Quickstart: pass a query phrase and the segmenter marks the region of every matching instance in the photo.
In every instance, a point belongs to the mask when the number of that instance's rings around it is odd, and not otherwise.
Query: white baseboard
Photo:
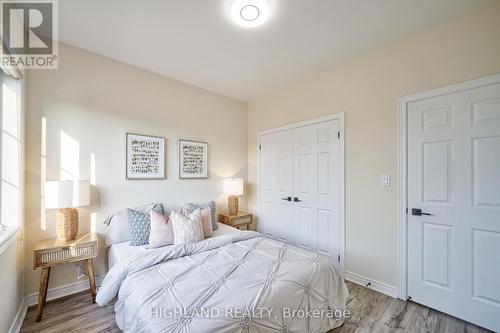
[[[394,286],[378,281],[362,276],[358,274],[346,271],[344,275],[345,279],[349,281],[363,286],[373,290],[384,294],[394,298],[398,298],[398,287]]]
[[[27,308],[28,308],[26,304],[25,298],[23,298],[20,305],[17,313],[9,330],[9,333],[19,333],[25,318],[27,312]]]
[[[48,289],[47,294],[47,301],[52,300],[66,296],[83,291],[90,289],[88,280],[84,280],[73,283]],[[24,321],[27,311],[28,307],[32,305],[36,305],[38,302],[38,295],[40,294],[37,292],[31,294],[24,297],[21,303],[18,311],[9,330],[9,333],[18,333],[20,330]],[[96,277],[96,285],[99,286],[101,285],[103,278],[101,277]]]
[[[69,284],[56,287],[48,289],[46,301],[52,300],[66,296],[83,291],[88,290],[89,288],[89,283],[87,279],[80,281]],[[39,292],[34,293],[30,294],[25,297],[25,304],[28,306],[34,305],[38,303],[38,298]],[[103,278],[101,277],[96,277],[96,285],[99,286],[101,285]]]

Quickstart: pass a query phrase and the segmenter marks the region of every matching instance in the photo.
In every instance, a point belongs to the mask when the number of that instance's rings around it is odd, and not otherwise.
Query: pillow
[[[112,244],[124,242],[130,240],[131,238],[129,223],[129,219],[127,209],[123,209],[108,217],[104,223],[104,224],[108,226],[107,231],[106,242],[106,246],[111,246]],[[151,203],[145,205],[134,208],[132,208],[133,210],[148,214],[152,209],[163,213],[164,211],[162,203]]]
[[[203,233],[205,239],[206,238],[210,237],[213,235],[213,231],[211,219],[211,211],[210,207],[206,207],[201,209],[200,208],[201,213],[201,217]],[[183,206],[177,209],[176,208],[176,212],[184,215],[188,215],[193,212],[193,211],[190,206]]]
[[[170,245],[174,243],[174,238],[172,224],[168,216],[154,210],[150,210],[150,225],[149,244],[151,248],[155,248],[167,245]]]
[[[204,238],[211,237],[213,234],[213,230],[211,216],[211,211],[210,207],[206,207],[206,208],[201,209],[201,214],[202,226]]]
[[[132,246],[139,246],[148,244],[149,240],[150,231],[151,225],[150,217],[149,213],[145,213],[135,210],[131,209],[127,209],[128,216],[129,220],[130,236],[131,236],[129,244]]]
[[[182,206],[188,207],[192,210],[204,208],[209,207],[211,212],[211,216],[212,228],[214,231],[218,228],[216,212],[216,205],[215,201],[211,201],[209,202],[204,204],[194,203],[189,203]]]
[[[170,218],[172,220],[172,224],[174,237],[174,243],[175,245],[187,243],[192,243],[197,242],[203,240],[203,231],[201,219],[201,209],[197,209],[188,215],[185,215],[176,211],[172,211]]]

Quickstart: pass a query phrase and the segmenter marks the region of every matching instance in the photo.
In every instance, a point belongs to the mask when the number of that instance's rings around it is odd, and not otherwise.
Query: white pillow
[[[174,243],[174,236],[173,232],[172,223],[168,216],[156,211],[152,210],[150,212],[150,217],[151,225],[149,237],[149,245],[151,248],[155,248],[167,245],[170,245]]]
[[[170,216],[172,223],[174,238],[174,243],[175,245],[187,243],[192,243],[200,241],[204,239],[202,224],[201,209],[197,209],[185,216],[182,212],[173,211]]]

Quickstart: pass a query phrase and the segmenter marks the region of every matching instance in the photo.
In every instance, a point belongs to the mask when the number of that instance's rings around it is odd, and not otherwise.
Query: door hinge
[[[340,262],[341,261],[341,257],[339,254],[337,257],[337,261]]]
[[[340,139],[340,131],[338,131],[337,134],[338,139]]]

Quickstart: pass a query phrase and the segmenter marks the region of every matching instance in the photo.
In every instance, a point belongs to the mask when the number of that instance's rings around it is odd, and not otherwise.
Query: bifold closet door
[[[312,251],[316,251],[330,258],[336,263],[339,252],[340,231],[340,168],[338,131],[339,125],[337,119],[282,131],[267,134],[260,136],[259,183],[259,215],[258,230],[268,236],[291,243]]]
[[[301,247],[318,252],[330,258],[336,263],[339,252],[339,207],[340,199],[339,195],[340,181],[338,125],[338,121],[333,120],[327,122],[301,127],[294,130],[293,162],[293,197],[298,199],[293,204],[296,229],[293,229],[295,243]]]
[[[283,131],[262,136],[260,142],[260,178],[259,182],[260,192],[260,211],[258,223],[260,231],[266,235],[275,238],[286,241],[288,237],[287,231],[294,222],[292,202],[288,197],[293,193],[293,158],[292,154],[293,144],[293,131]]]

